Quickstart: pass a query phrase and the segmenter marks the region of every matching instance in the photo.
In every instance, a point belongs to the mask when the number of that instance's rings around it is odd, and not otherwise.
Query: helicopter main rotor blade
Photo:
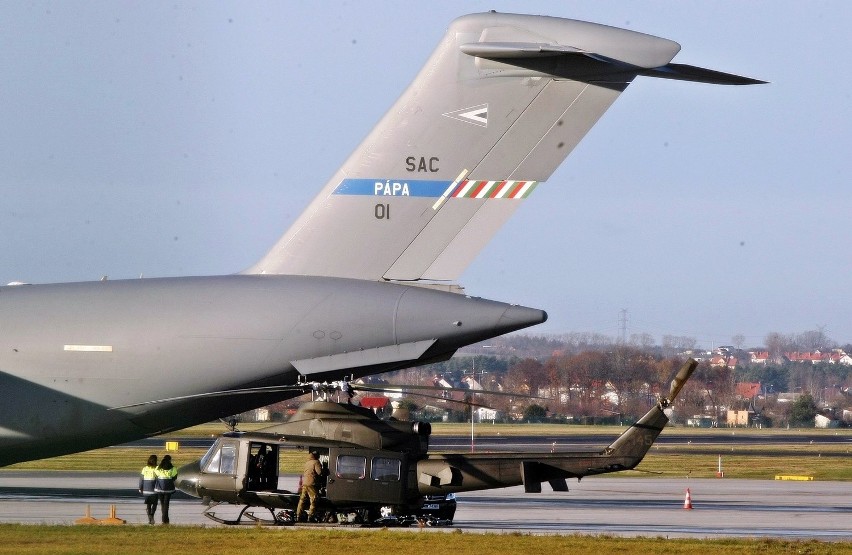
[[[415,389],[439,391],[451,391],[489,395],[498,395],[522,398],[544,399],[546,398],[514,393],[484,390],[474,390],[467,388],[450,388],[434,386],[410,385],[404,385],[400,386],[392,385],[377,387],[366,385],[352,384],[348,382],[334,382],[330,383],[318,382],[305,382],[307,383],[278,386],[267,386],[224,390],[158,399],[114,407],[108,410],[119,410],[186,400],[222,397],[226,396],[299,391],[306,393],[313,391],[324,392],[345,391],[347,386],[353,390],[359,390],[377,392],[394,391],[402,391],[410,389]]]
[[[273,393],[293,391],[299,391],[308,392],[312,390],[312,383],[293,385],[283,386],[269,386],[239,389],[225,390],[173,397],[136,403],[111,408],[108,410],[118,410],[185,400],[221,397],[225,396],[267,393]]]
[[[454,403],[461,404],[468,406],[491,409],[494,410],[494,407],[485,404],[479,403],[473,401],[459,400],[421,393],[410,393],[409,395],[443,401],[450,403]]]
[[[405,392],[408,390],[424,390],[454,392],[471,393],[475,394],[504,396],[522,398],[550,400],[549,398],[517,393],[479,389],[434,386],[414,385],[393,385],[391,384],[378,386],[358,384],[350,384],[354,391],[361,390],[375,392],[388,392],[392,391]]]

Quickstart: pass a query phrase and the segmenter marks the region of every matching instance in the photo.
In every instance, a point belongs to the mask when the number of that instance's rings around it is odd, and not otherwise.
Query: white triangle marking
[[[444,116],[461,121],[483,127],[487,127],[488,121],[488,105],[487,103],[441,114]]]

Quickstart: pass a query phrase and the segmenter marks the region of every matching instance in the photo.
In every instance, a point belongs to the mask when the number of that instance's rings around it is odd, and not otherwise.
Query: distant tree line
[[[505,414],[525,414],[526,419],[540,420],[544,418],[537,410],[527,411],[529,407],[543,407],[549,418],[565,421],[565,416],[597,421],[623,422],[634,420],[646,411],[683,362],[679,357],[666,358],[629,347],[619,347],[608,351],[582,351],[575,354],[555,353],[542,361],[531,358],[488,356],[457,357],[446,362],[398,372],[387,377],[393,382],[424,383],[439,377],[454,387],[465,386],[471,375],[486,390],[518,393],[517,397],[504,396],[488,398],[487,403]]]
[[[665,335],[658,346],[649,334],[632,334],[624,343],[599,333],[571,333],[551,336],[518,334],[492,339],[487,343],[464,348],[449,361],[402,370],[374,377],[391,383],[432,385],[437,376],[456,387],[465,387],[472,377],[486,390],[514,393],[518,396],[493,396],[479,401],[498,410],[504,419],[629,423],[642,415],[668,387],[670,379],[688,356],[707,357],[708,352],[696,349],[696,339],[686,336]],[[696,415],[710,416],[723,425],[727,410],[751,410],[760,414],[762,424],[778,426],[813,425],[813,416],[817,411],[838,414],[852,407],[850,367],[839,364],[791,362],[783,358],[783,353],[794,351],[827,351],[838,346],[821,329],[794,334],[770,333],[765,337],[765,345],[750,350],[769,351],[771,363],[750,365],[744,336],[732,336],[730,354],[738,359],[736,368],[702,363],[682,393],[676,408],[676,421]],[[737,384],[743,382],[761,382],[761,395],[755,399],[743,399],[737,395]],[[449,404],[450,419],[462,421],[470,418],[470,407]],[[427,398],[411,397],[406,405],[412,412],[437,403]],[[284,414],[289,403],[279,403],[274,410]],[[791,393],[789,402],[778,401],[782,393]],[[852,353],[852,344],[842,348]]]
[[[670,379],[686,358],[682,350],[696,347],[693,338],[665,335],[662,345],[651,345],[648,337],[633,337],[630,345],[607,342],[605,337],[597,334],[568,334],[557,338],[516,335],[494,340],[486,348],[473,346],[471,352],[484,354],[458,355],[449,361],[399,372],[394,377],[397,383],[427,383],[439,376],[454,386],[464,386],[465,378],[472,376],[487,390],[498,390],[518,393],[518,398],[504,397],[489,399],[487,403],[505,414],[540,420],[542,415],[526,411],[532,406],[544,408],[549,420],[595,422],[630,422],[640,417],[668,386]],[[739,355],[737,367],[712,366],[706,361],[701,364],[678,400],[678,419],[703,414],[724,423],[727,410],[752,410],[762,415],[762,425],[802,425],[802,410],[838,411],[852,407],[849,391],[852,380],[849,366],[825,363],[815,364],[784,361],[777,363],[749,364],[747,353],[734,351]],[[816,348],[830,349],[833,344],[818,331],[793,335],[769,334],[767,343],[777,349]],[[761,382],[761,395],[754,400],[738,397],[736,384],[741,382]],[[802,407],[798,401],[778,402],[779,394],[788,392],[806,398]],[[459,410],[456,419],[468,418],[469,410]]]

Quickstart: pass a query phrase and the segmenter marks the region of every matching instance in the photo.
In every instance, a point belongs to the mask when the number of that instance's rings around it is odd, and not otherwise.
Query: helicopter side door
[[[273,444],[251,441],[248,446],[248,459],[246,467],[246,474],[244,482],[246,491],[276,491],[278,484],[279,454],[277,445]]]
[[[327,482],[327,496],[333,503],[360,502],[369,502],[387,504],[402,504],[405,498],[406,479],[408,472],[405,455],[398,452],[373,450],[369,449],[331,448],[329,454],[329,474]]]
[[[200,463],[199,495],[213,497],[218,500],[235,503],[239,502],[238,491],[238,472],[240,448],[240,440],[227,438],[219,438],[203,458]]]

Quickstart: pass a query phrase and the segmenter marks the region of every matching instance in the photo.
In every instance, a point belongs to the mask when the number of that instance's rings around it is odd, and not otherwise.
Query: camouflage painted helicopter
[[[691,359],[682,366],[670,384],[669,393],[607,447],[598,451],[475,453],[428,453],[431,426],[427,423],[380,419],[369,409],[349,404],[320,401],[304,403],[289,421],[253,432],[230,432],[220,436],[202,459],[179,469],[178,488],[187,494],[211,500],[215,505],[205,511],[205,515],[223,524],[258,522],[269,524],[294,524],[297,520],[298,491],[279,489],[279,457],[281,449],[290,448],[318,453],[327,477],[317,502],[317,521],[329,523],[356,523],[368,525],[449,524],[453,520],[456,493],[523,485],[526,493],[539,493],[545,481],[556,491],[568,491],[566,479],[632,469],[639,464],[668,421],[664,410],[670,407],[698,364]],[[244,505],[235,519],[221,518],[213,510],[217,504]],[[252,508],[268,508],[272,518],[257,517]]]

